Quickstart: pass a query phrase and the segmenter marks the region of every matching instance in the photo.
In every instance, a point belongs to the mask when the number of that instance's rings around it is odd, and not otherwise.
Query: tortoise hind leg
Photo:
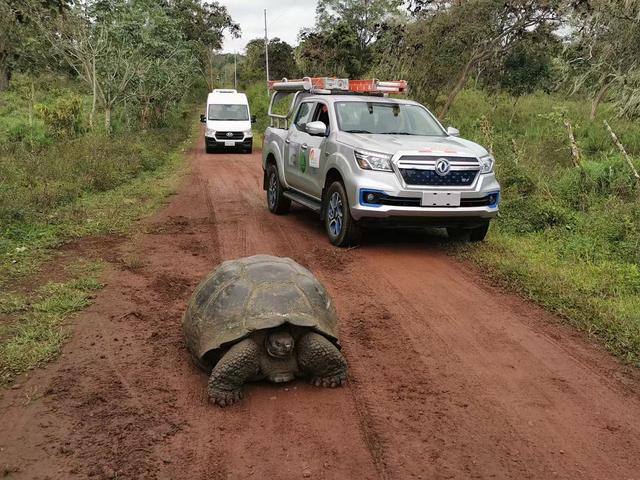
[[[260,370],[259,355],[259,347],[256,342],[250,339],[246,339],[231,347],[212,370],[208,384],[208,393],[211,401],[216,404],[222,407],[231,405],[241,399],[243,395],[242,390],[242,385],[251,378],[256,376]]]
[[[299,367],[302,373],[311,377],[311,381],[315,386],[331,387],[335,387],[343,385],[347,377],[347,366],[344,358],[336,346],[323,336],[319,334],[311,332],[306,334],[299,339],[297,352]]]

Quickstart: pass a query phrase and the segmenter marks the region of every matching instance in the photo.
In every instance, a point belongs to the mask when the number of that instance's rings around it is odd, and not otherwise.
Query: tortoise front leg
[[[231,347],[212,370],[208,384],[208,393],[212,402],[222,407],[228,406],[240,400],[243,396],[242,385],[251,378],[256,376],[260,370],[259,355],[259,347],[256,342],[250,339],[246,339]]]
[[[343,385],[347,377],[347,366],[344,358],[336,346],[323,336],[316,333],[307,333],[299,339],[297,353],[299,367],[302,373],[310,376],[313,384],[317,386],[330,387],[335,387]]]

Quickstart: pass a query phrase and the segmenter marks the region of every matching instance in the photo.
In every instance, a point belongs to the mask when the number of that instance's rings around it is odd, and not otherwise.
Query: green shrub
[[[43,120],[47,129],[56,137],[61,138],[66,138],[75,136],[80,133],[81,125],[83,100],[80,96],[73,94],[63,96],[59,97],[49,104],[37,104],[33,107]]]

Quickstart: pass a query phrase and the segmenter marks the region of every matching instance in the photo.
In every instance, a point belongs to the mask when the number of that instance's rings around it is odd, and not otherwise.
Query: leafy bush
[[[51,104],[37,104],[33,107],[43,120],[47,128],[55,137],[62,138],[66,138],[75,136],[80,132],[81,126],[83,101],[81,97],[73,94],[69,94],[55,99]]]

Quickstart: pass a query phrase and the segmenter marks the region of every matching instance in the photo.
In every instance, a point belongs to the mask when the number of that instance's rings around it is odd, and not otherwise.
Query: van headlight
[[[363,150],[354,150],[354,155],[358,164],[362,169],[382,171],[392,171],[391,164],[391,155]]]
[[[252,137],[252,129],[249,129],[244,131],[244,135],[247,137]]]
[[[495,161],[494,157],[490,155],[485,155],[487,156],[480,157],[479,160],[480,169],[480,173],[490,173],[492,172],[494,167]]]
[[[207,128],[206,131],[206,136],[209,137],[214,137],[216,132],[214,129]]]

